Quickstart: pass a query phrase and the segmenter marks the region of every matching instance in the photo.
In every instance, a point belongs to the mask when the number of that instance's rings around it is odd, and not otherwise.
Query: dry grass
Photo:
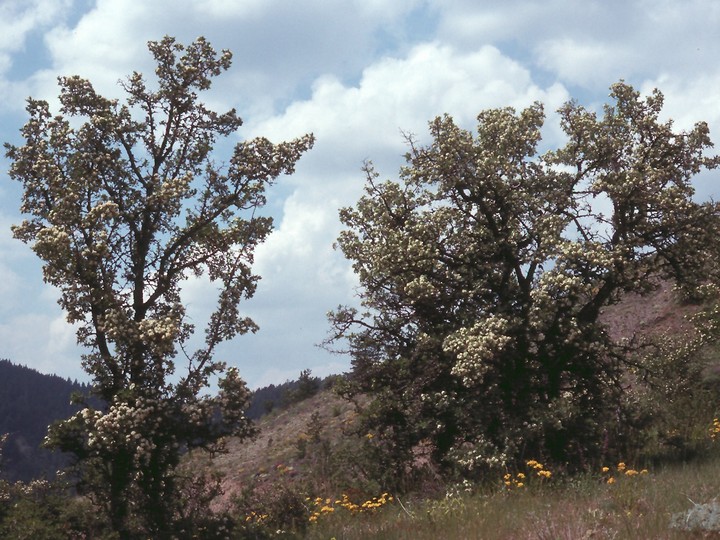
[[[222,474],[222,485],[224,494],[218,504],[223,505],[229,503],[233,497],[250,484],[256,485],[277,480],[279,465],[284,474],[305,474],[306,460],[298,456],[297,441],[306,433],[313,414],[317,413],[323,425],[323,433],[330,434],[335,438],[342,437],[343,426],[351,422],[355,415],[353,405],[327,390],[286,409],[275,411],[261,418],[257,425],[259,432],[255,439],[242,441],[231,439],[227,441],[227,453],[216,456],[211,459],[199,451],[194,457],[194,469],[209,468]]]
[[[355,515],[342,511],[324,514],[299,537],[312,540],[409,539],[416,540],[455,539],[512,540],[653,539],[720,538],[720,532],[678,530],[670,527],[673,516],[688,510],[696,503],[708,503],[720,497],[720,444],[718,440],[718,453],[713,459],[651,470],[649,474],[630,478],[616,473],[617,482],[609,486],[601,473],[570,479],[555,479],[510,492],[504,490],[502,478],[498,478],[497,485],[480,493],[427,501],[427,495],[408,500],[395,501],[371,515]],[[207,466],[223,474],[223,487],[226,493],[222,504],[229,507],[233,497],[249,486],[268,491],[297,490],[297,495],[336,499],[341,493],[320,493],[303,493],[304,488],[313,485],[319,492],[323,490],[311,465],[312,456],[302,457],[298,451],[298,441],[307,435],[313,414],[319,415],[323,437],[334,447],[342,436],[343,427],[353,422],[353,405],[325,390],[312,398],[262,418],[259,423],[260,433],[253,441],[228,441],[229,453],[205,462],[196,461],[196,467]],[[626,337],[637,331],[642,333],[663,332],[678,333],[686,328],[682,316],[695,310],[694,306],[678,306],[668,285],[662,283],[658,290],[642,300],[634,299],[606,309],[604,318],[615,338]],[[269,535],[296,539],[291,533],[276,535],[274,528]]]
[[[306,539],[332,538],[350,540],[371,539],[416,540],[433,539],[536,540],[626,539],[663,540],[697,538],[720,538],[720,532],[679,530],[670,527],[673,515],[687,511],[694,503],[709,502],[720,495],[720,457],[704,462],[671,467],[633,478],[619,477],[615,484],[607,485],[600,475],[581,478],[514,492],[498,491],[434,501],[404,502],[403,507],[398,504],[393,505],[382,514],[355,519],[329,517],[309,530]]]

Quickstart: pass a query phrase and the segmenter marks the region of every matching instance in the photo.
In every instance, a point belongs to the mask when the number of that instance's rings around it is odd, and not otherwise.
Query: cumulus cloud
[[[59,295],[57,289],[43,283],[42,272],[35,256],[28,247],[13,238],[10,231],[11,223],[17,221],[6,216],[0,212],[0,306],[0,357],[31,367],[45,373],[59,374],[65,377],[85,379],[80,364],[81,350],[77,347],[74,327],[68,324],[56,301]]]
[[[628,2],[618,0],[585,2],[581,5],[571,0],[549,0],[541,3],[530,0],[491,1],[479,3],[468,0],[432,0],[439,17],[438,36],[444,41],[464,48],[491,43],[524,59],[529,67],[543,69],[563,83],[597,91],[622,78],[639,85],[645,80],[663,72],[676,77],[693,78],[708,69],[716,72],[720,69],[712,59],[720,56],[720,41],[717,37],[717,29],[720,22],[720,5],[710,0],[691,0],[687,2],[650,1]]]
[[[25,40],[28,34],[44,26],[57,19],[62,12],[66,11],[70,4],[70,0],[5,0],[0,6],[0,55],[2,55],[3,63],[8,65],[12,62],[8,53],[15,52],[22,49],[25,45]]]
[[[419,140],[427,140],[427,121],[445,112],[452,114],[461,125],[474,129],[476,115],[485,108],[510,105],[520,108],[540,99],[553,110],[568,98],[567,92],[560,84],[542,88],[535,84],[527,70],[494,47],[462,52],[436,42],[419,44],[402,57],[385,57],[367,67],[356,85],[346,85],[333,76],[320,77],[313,83],[311,98],[292,104],[280,115],[249,124],[246,128],[248,135],[263,134],[274,140],[284,140],[311,131],[317,136],[316,146],[302,159],[294,177],[284,180],[292,189],[285,201],[277,229],[256,252],[256,269],[262,277],[256,298],[249,303],[247,308],[262,328],[259,334],[238,339],[238,363],[252,379],[252,356],[270,358],[280,367],[292,365],[306,367],[339,360],[314,346],[325,338],[328,328],[325,313],[341,303],[356,303],[353,292],[356,281],[349,264],[332,246],[341,228],[337,215],[338,208],[353,204],[362,193],[365,178],[360,168],[366,159],[372,159],[382,177],[396,177],[407,147],[402,133],[414,133]],[[338,364],[348,367],[348,359]]]
[[[24,269],[28,264],[34,262],[34,256],[28,248],[12,237],[11,224],[15,221],[4,213],[0,211],[0,253],[2,257],[0,261],[0,314],[5,317],[10,316],[16,312],[19,306],[29,303],[28,298],[43,287],[33,286],[28,283],[28,277],[36,278],[42,286],[42,276],[40,269],[36,267],[26,272]]]
[[[308,100],[294,103],[281,115],[253,124],[252,132],[263,132],[279,139],[309,131],[315,132],[319,144],[313,152],[315,156],[322,154],[322,162],[333,166],[339,161],[349,162],[345,157],[355,156],[352,166],[360,165],[357,156],[396,153],[404,147],[400,130],[418,134],[426,132],[427,122],[436,116],[446,113],[451,114],[462,125],[473,128],[476,115],[483,109],[502,106],[524,107],[536,100],[546,102],[551,110],[569,98],[561,84],[542,89],[534,83],[528,70],[493,47],[487,46],[468,52],[459,52],[449,46],[434,42],[416,45],[405,58],[383,58],[365,69],[357,86],[346,86],[332,76],[321,77],[314,82],[312,97]],[[332,146],[331,153],[323,150]]]
[[[43,310],[4,316],[0,328],[0,358],[9,359],[16,363],[29,366],[41,372],[84,380],[88,377],[83,371],[80,364],[80,357],[82,353],[75,344],[74,329],[65,322],[65,318],[57,306],[46,306]]]
[[[545,40],[538,48],[537,53],[538,63],[544,68],[557,74],[561,79],[577,85],[588,87],[599,87],[623,78],[631,72],[633,66],[637,64],[638,58],[635,52],[631,50],[624,50],[622,45],[598,42],[578,42],[570,38]]]
[[[26,85],[21,81],[17,81],[15,71],[23,72],[26,68],[24,64],[28,63],[27,51],[29,38],[41,32],[61,20],[71,4],[71,0],[6,0],[0,3],[0,112],[22,108]]]
[[[106,94],[118,94],[117,81],[135,69],[146,73],[153,65],[145,46],[148,40],[160,40],[167,33],[187,44],[202,34],[218,49],[231,49],[235,56],[235,67],[217,85],[216,99],[225,106],[236,106],[244,114],[271,114],[301,87],[324,72],[338,73],[345,78],[353,78],[382,46],[382,29],[391,29],[419,2],[414,0],[395,1],[391,9],[379,9],[378,2],[350,2],[313,0],[301,3],[289,3],[279,0],[240,2],[217,0],[159,0],[152,2],[138,2],[134,0],[98,0],[95,6],[71,26],[58,25],[44,37],[52,60],[52,66],[35,74],[30,83],[30,94],[50,100],[56,94],[55,77],[59,74],[76,74],[91,78],[97,89]]]
[[[720,141],[720,102],[717,98],[717,90],[720,86],[720,71],[714,72],[710,71],[693,78],[687,78],[675,77],[665,74],[645,82],[640,89],[642,93],[648,94],[655,88],[660,89],[664,95],[665,101],[662,115],[664,120],[672,120],[675,130],[690,130],[698,122],[707,122],[710,129],[710,136],[715,142],[714,154],[720,152],[718,145]],[[693,183],[696,189],[696,199],[703,201],[711,198],[717,200],[720,195],[717,182],[718,176],[716,171],[702,173],[695,178]]]

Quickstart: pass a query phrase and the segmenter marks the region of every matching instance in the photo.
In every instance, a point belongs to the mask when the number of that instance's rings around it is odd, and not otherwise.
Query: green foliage
[[[228,161],[216,160],[212,153],[216,140],[233,134],[242,124],[234,109],[221,114],[206,109],[198,94],[209,89],[213,79],[231,66],[231,52],[216,53],[203,37],[186,47],[169,37],[148,44],[156,63],[154,86],[136,72],[120,84],[127,95],[124,103],[98,95],[90,82],[79,77],[60,77],[60,115],[53,115],[47,102],[28,99],[29,120],[22,129],[24,146],[6,145],[11,177],[23,184],[22,212],[29,218],[13,228],[15,237],[29,244],[43,262],[44,280],[60,290],[59,302],[69,321],[78,325],[77,340],[91,351],[82,361],[104,406],[97,407],[88,402],[80,412],[51,429],[47,444],[76,456],[82,480],[80,487],[108,515],[121,538],[172,538],[185,504],[175,473],[182,451],[196,447],[219,451],[224,436],[248,437],[253,430],[244,413],[250,394],[237,372],[212,358],[218,343],[257,329],[255,322],[239,313],[240,302],[254,294],[258,277],[251,272],[254,248],[272,231],[272,219],[257,212],[265,203],[265,189],[281,175],[292,173],[298,158],[314,144],[312,135],[276,145],[263,138],[237,143]],[[204,344],[194,351],[188,349],[195,330],[180,299],[186,278],[205,274],[218,288],[217,306],[206,327]],[[218,377],[219,394],[211,397],[204,392],[211,377]],[[176,360],[183,360],[184,372],[176,372]]]
[[[68,538],[95,538],[99,540],[111,540],[116,537],[109,531],[108,523],[94,513],[87,501],[72,497],[66,483],[59,478],[51,482],[44,480],[34,480],[30,482],[0,480],[0,538],[11,540],[27,540],[39,538],[50,540],[64,540]],[[0,465],[2,456],[3,446],[8,439],[4,434],[0,439]]]
[[[625,455],[637,454],[647,459],[675,459],[683,460],[704,455],[716,444],[713,422],[720,414],[720,381],[718,377],[718,352],[720,348],[720,306],[715,286],[703,286],[695,295],[705,297],[705,304],[697,307],[697,312],[691,317],[692,327],[680,335],[663,337],[646,344],[637,353],[637,366],[629,375],[633,381],[625,395],[625,410],[629,411],[630,428],[626,434]]]
[[[334,331],[329,340],[347,340],[354,364],[349,395],[369,394],[371,401],[364,413],[365,429],[376,433],[390,469],[398,472],[414,468],[416,448],[430,447],[434,462],[475,477],[529,456],[581,468],[601,456],[610,431],[626,422],[623,379],[632,360],[633,343],[614,343],[600,320],[601,309],[618,301],[623,293],[647,294],[660,279],[673,279],[688,291],[716,272],[710,234],[718,212],[715,203],[694,203],[691,178],[705,168],[716,168],[718,159],[705,157],[711,145],[707,126],[701,122],[688,132],[674,133],[671,122],[661,122],[662,96],[657,90],[645,99],[625,83],[612,86],[612,104],[605,107],[602,118],[571,101],[559,110],[567,142],[563,148],[537,156],[545,112],[539,103],[519,112],[509,108],[484,111],[478,117],[477,136],[460,128],[447,115],[430,122],[431,144],[423,147],[412,140],[399,180],[382,182],[368,163],[366,193],[353,208],[343,208],[339,215],[346,228],[337,240],[360,280],[362,310],[341,306],[329,315]]]
[[[308,525],[309,508],[306,499],[306,488],[288,479],[284,479],[269,485],[249,485],[235,502],[236,521],[238,525],[239,538],[270,538],[278,531],[283,531],[292,538],[296,534],[304,532]]]

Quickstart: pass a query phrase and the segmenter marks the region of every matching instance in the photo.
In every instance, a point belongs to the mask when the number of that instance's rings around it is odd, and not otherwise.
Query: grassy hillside
[[[343,429],[350,425],[354,416],[352,404],[342,399],[329,390],[324,390],[312,397],[283,409],[276,410],[262,417],[257,421],[258,435],[250,441],[228,440],[227,445],[228,452],[210,459],[199,453],[192,457],[199,464],[221,474],[224,494],[219,501],[219,505],[227,505],[248,486],[271,486],[279,481],[305,483],[313,476],[320,455],[311,440],[312,431],[320,427],[319,437],[336,449],[342,442]]]
[[[342,432],[353,422],[353,406],[326,390],[285,410],[265,416],[259,421],[260,435],[244,446],[230,440],[228,453],[203,464],[223,474],[224,495],[221,506],[230,510],[245,527],[237,538],[262,538],[267,537],[322,539],[457,539],[538,540],[720,538],[720,506],[713,506],[720,492],[720,441],[712,437],[713,426],[708,426],[706,438],[693,460],[650,463],[608,463],[604,467],[580,476],[567,476],[532,463],[521,470],[508,471],[483,485],[427,483],[426,490],[401,496],[364,484],[333,476],[332,468],[353,459],[343,452]],[[307,443],[309,430],[320,421],[319,445]]]
[[[193,464],[221,474],[224,495],[217,504],[235,514],[249,537],[273,536],[307,538],[466,539],[703,538],[720,532],[720,507],[711,506],[720,492],[720,442],[713,438],[712,418],[695,418],[695,441],[692,451],[627,457],[628,463],[608,463],[581,476],[566,476],[562,470],[541,472],[531,466],[521,470],[506,470],[481,485],[447,483],[428,468],[424,480],[407,494],[386,493],[371,460],[371,434],[354,433],[354,406],[326,390],[311,398],[265,416],[258,421],[259,435],[250,442],[228,441],[228,453],[209,460],[195,456]],[[664,334],[678,333],[688,327],[684,317],[698,309],[691,305],[677,305],[670,288],[664,285],[647,298],[631,298],[605,311],[604,318],[614,338],[630,337],[634,332]],[[709,364],[717,363],[717,351],[708,351]]]
[[[317,393],[299,391],[290,383],[285,383],[296,390],[291,400],[269,394],[260,396],[259,403],[269,400],[281,404],[257,420],[258,435],[250,441],[227,440],[227,453],[210,457],[198,451],[186,457],[185,470],[190,478],[207,480],[189,483],[188,500],[197,501],[196,511],[208,514],[204,502],[218,485],[223,493],[212,502],[214,512],[227,511],[227,532],[217,538],[240,539],[288,538],[329,539],[507,539],[528,540],[720,538],[720,421],[712,418],[713,402],[694,403],[684,396],[669,394],[668,410],[682,411],[669,425],[686,425],[680,440],[690,444],[676,447],[668,433],[659,433],[642,450],[605,463],[588,465],[582,474],[569,475],[566,468],[528,461],[518,467],[494,470],[476,484],[441,477],[428,460],[426,449],[418,448],[414,465],[421,474],[407,489],[388,492],[389,481],[402,473],[385,465],[376,451],[379,438],[358,429],[356,405],[367,406],[366,400],[356,404],[344,400],[327,388]],[[62,487],[0,483],[0,538],[27,538],[16,531],[32,531],[35,538],[108,538],[108,524],[99,519],[87,500],[69,496]],[[675,304],[669,287],[662,287],[648,298],[629,300],[605,311],[606,321],[615,338],[629,337],[634,332],[672,334],[687,328],[683,316],[696,310],[696,306]],[[720,348],[702,353],[709,368],[718,365]]]
[[[717,454],[706,461],[669,466],[631,476],[617,472],[617,464],[611,466],[611,471],[570,479],[555,479],[544,483],[533,477],[522,487],[506,488],[501,480],[495,489],[473,494],[460,493],[429,501],[407,501],[391,503],[376,515],[352,516],[340,510],[329,513],[307,531],[305,537],[311,539],[341,538],[345,539],[432,540],[439,538],[450,539],[519,540],[640,539],[648,540],[720,537],[717,528],[720,517],[720,507],[708,505],[716,500],[720,486],[720,458]],[[615,482],[607,484],[610,477]]]

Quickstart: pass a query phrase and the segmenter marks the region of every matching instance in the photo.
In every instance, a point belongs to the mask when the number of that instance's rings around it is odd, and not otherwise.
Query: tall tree
[[[359,277],[362,310],[342,306],[329,315],[334,329],[329,341],[346,337],[352,357],[354,392],[367,393],[374,397],[366,419],[392,460],[409,461],[416,445],[429,442],[439,463],[455,462],[475,471],[523,456],[558,460],[588,457],[601,446],[602,418],[615,418],[627,350],[610,339],[599,318],[602,307],[617,302],[622,292],[647,293],[660,278],[672,278],[690,288],[714,265],[707,252],[708,229],[716,221],[717,205],[694,203],[691,178],[704,168],[716,168],[718,159],[705,157],[711,142],[704,122],[681,134],[673,131],[671,122],[660,122],[663,97],[657,90],[644,99],[630,86],[621,82],[612,87],[613,104],[606,106],[602,118],[571,101],[559,111],[568,142],[563,149],[537,156],[545,112],[537,103],[519,113],[509,108],[481,112],[476,136],[460,128],[446,115],[430,123],[431,143],[423,147],[412,141],[399,181],[381,181],[369,164],[366,191],[355,207],[340,210],[345,229],[337,242]]]
[[[237,143],[227,163],[217,161],[212,152],[218,138],[231,136],[242,124],[234,109],[222,114],[206,109],[198,94],[209,89],[213,79],[231,66],[231,52],[216,53],[203,37],[186,47],[169,37],[148,44],[157,65],[154,83],[135,72],[120,84],[127,97],[125,103],[98,95],[89,81],[76,76],[59,78],[61,113],[54,117],[47,102],[28,99],[29,120],[22,130],[23,146],[6,145],[11,177],[24,185],[21,211],[29,217],[13,229],[15,237],[27,243],[43,261],[44,280],[60,289],[60,303],[70,322],[78,325],[78,342],[92,351],[82,360],[105,407],[90,406],[50,430],[50,444],[75,455],[84,468],[84,487],[107,511],[121,538],[143,537],[168,538],[179,533],[173,529],[183,511],[176,471],[183,450],[198,447],[215,450],[225,435],[247,436],[253,430],[244,415],[249,393],[237,370],[213,359],[217,344],[258,328],[251,319],[240,315],[240,302],[254,294],[258,278],[251,270],[254,249],[271,231],[273,221],[257,212],[265,203],[265,188],[281,175],[292,173],[298,158],[314,144],[311,134],[279,145],[262,138]],[[188,277],[206,275],[219,286],[218,302],[205,330],[204,346],[188,351],[195,327],[187,318],[180,291]],[[217,375],[219,392],[211,397],[204,391]],[[176,372],[176,361],[184,367]]]

